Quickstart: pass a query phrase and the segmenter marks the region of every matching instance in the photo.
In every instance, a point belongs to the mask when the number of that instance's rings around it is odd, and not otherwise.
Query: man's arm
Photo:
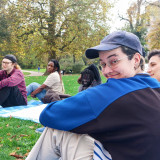
[[[89,104],[87,98],[85,91],[83,93],[81,92],[76,95],[77,96],[70,97],[64,100],[58,101],[48,104],[48,106],[41,112],[40,119],[41,124],[42,124],[45,126],[56,129],[68,131],[89,121],[95,118],[95,117],[94,113]]]

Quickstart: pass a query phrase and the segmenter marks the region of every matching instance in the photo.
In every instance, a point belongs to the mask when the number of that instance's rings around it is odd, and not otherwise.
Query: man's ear
[[[137,69],[139,67],[140,63],[141,55],[137,52],[136,54],[135,52],[134,59],[134,66],[135,64],[134,68]]]

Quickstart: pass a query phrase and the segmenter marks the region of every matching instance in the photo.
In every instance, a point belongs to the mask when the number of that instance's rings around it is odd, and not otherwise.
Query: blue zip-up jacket
[[[40,116],[40,121],[43,125],[51,128],[73,132],[83,134],[88,134],[101,142],[106,150],[108,150],[111,155],[113,160],[160,160],[160,90],[160,83],[155,79],[146,74],[139,74],[135,76],[130,78],[114,79],[110,79],[104,84],[99,85],[81,92],[74,96],[61,101],[54,102],[49,104],[42,112]]]

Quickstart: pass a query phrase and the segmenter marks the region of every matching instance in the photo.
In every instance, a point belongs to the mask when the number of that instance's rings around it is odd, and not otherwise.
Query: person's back
[[[159,160],[155,157],[160,157],[159,146],[160,148],[160,130],[159,126],[160,118],[160,86],[157,81],[151,78],[147,75],[137,75],[133,78],[114,80],[116,79],[111,79],[106,83],[90,89],[85,91],[86,93],[83,99],[89,103],[82,104],[88,112],[83,117],[83,122],[85,121],[84,117],[87,117],[86,123],[76,127],[72,131],[78,133],[87,133],[94,138],[100,141],[103,145],[105,149],[109,151],[112,156],[113,160],[133,160],[138,159],[151,160]],[[95,117],[92,121],[88,121],[92,116],[91,112],[89,112],[92,109],[95,114],[96,119]],[[116,90],[113,93],[113,88]],[[74,113],[75,117],[76,115],[75,111]],[[76,113],[80,115],[80,112]]]
[[[160,119],[160,84],[156,79],[152,78],[147,74],[143,73],[144,60],[142,50],[142,46],[138,37],[132,33],[121,31],[117,31],[106,36],[100,43],[100,45],[87,49],[85,53],[87,58],[93,59],[99,57],[100,64],[102,73],[107,80],[107,82],[103,84],[90,88],[68,99],[50,104],[41,112],[40,119],[40,123],[48,127],[48,132],[46,129],[46,136],[41,136],[43,150],[38,151],[38,155],[49,156],[53,153],[58,157],[64,158],[64,155],[68,153],[68,148],[65,150],[57,154],[53,148],[51,151],[42,152],[47,146],[63,147],[63,140],[57,146],[53,141],[50,143],[51,139],[48,139],[49,135],[55,136],[56,144],[60,134],[63,135],[62,137],[67,144],[67,146],[72,146],[72,142],[67,140],[64,135],[69,134],[69,137],[76,133],[75,137],[80,137],[84,134],[87,134],[100,142],[109,153],[113,160],[160,160],[160,154],[159,150],[160,146],[160,129],[159,125]],[[89,157],[96,151],[93,152],[93,143],[88,138],[88,140],[92,145],[88,144],[88,154],[80,154]],[[60,133],[55,135],[55,130],[62,130]],[[80,147],[80,151],[86,151],[85,147]],[[78,153],[77,149],[74,153]],[[83,144],[86,140],[82,141]]]

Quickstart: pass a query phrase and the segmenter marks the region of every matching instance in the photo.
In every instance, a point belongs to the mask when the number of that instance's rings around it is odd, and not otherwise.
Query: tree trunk
[[[49,50],[48,58],[48,62],[52,59],[56,59],[56,55],[55,51],[51,50],[50,52]]]
[[[87,65],[87,61],[85,57],[83,56],[82,55],[82,59],[85,65]]]
[[[73,55],[73,62],[75,65],[76,60],[75,55]]]

